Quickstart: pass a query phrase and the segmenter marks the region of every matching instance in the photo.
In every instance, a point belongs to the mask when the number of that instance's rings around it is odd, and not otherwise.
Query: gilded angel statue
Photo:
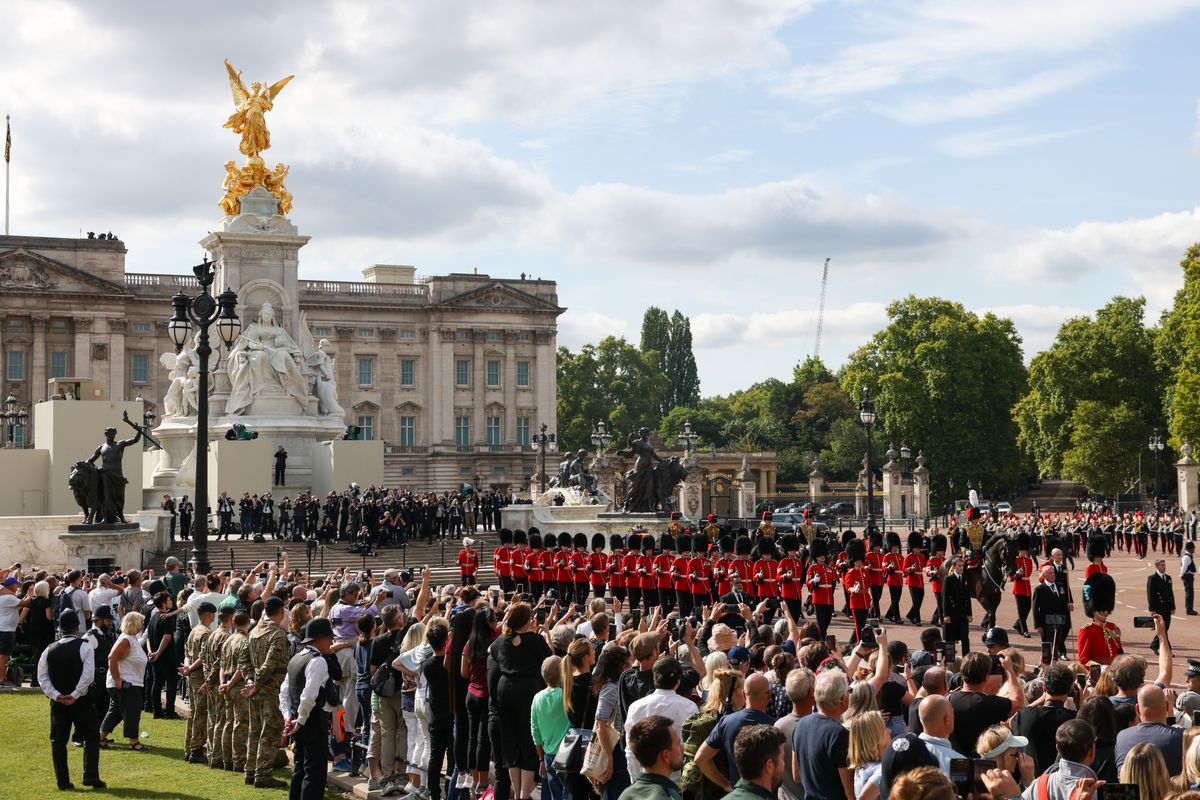
[[[265,118],[265,113],[273,108],[273,101],[282,89],[294,76],[290,75],[269,86],[253,81],[248,92],[241,79],[241,71],[234,68],[227,58],[224,63],[229,75],[233,99],[236,109],[223,126],[242,136],[239,148],[240,152],[247,156],[257,156],[270,147],[270,137]]]

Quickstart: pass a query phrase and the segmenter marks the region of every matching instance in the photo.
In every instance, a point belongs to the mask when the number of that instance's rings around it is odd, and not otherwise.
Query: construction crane
[[[824,263],[817,317],[815,343],[813,353],[813,359],[819,359],[823,327],[823,318],[825,306],[829,267],[831,258],[827,257]]]

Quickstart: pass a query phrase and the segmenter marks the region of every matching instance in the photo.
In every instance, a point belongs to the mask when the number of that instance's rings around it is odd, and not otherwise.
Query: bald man
[[[951,759],[965,758],[952,747],[949,738],[954,728],[954,709],[949,700],[943,695],[930,695],[922,700],[919,707],[919,717],[923,730],[919,737],[938,761],[940,769],[948,774]]]
[[[753,672],[745,680],[746,708],[722,718],[696,753],[695,762],[702,773],[728,793],[740,779],[734,758],[734,743],[738,733],[743,727],[760,724],[772,726],[776,719],[765,712],[771,698],[770,685],[762,673]],[[714,762],[716,753],[723,750],[727,761],[727,774],[721,774]]]
[[[1138,692],[1137,699],[1138,724],[1119,732],[1116,741],[1115,752],[1117,771],[1121,769],[1127,754],[1137,744],[1148,743],[1162,753],[1169,775],[1179,775],[1182,770],[1182,759],[1183,729],[1166,725],[1171,706],[1162,688],[1152,684],[1143,686]]]

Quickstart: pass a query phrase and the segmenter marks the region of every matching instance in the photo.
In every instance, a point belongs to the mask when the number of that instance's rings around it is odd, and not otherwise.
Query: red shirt
[[[673,589],[673,580],[671,574],[671,570],[674,563],[675,557],[666,553],[662,553],[654,557],[654,570],[657,580],[657,586],[661,589]]]
[[[894,586],[898,587],[903,585],[903,577],[902,573],[903,565],[903,559],[901,555],[897,553],[889,553],[883,556],[884,567],[887,572],[886,577],[886,584],[889,586]]]
[[[757,596],[761,598],[768,597],[777,597],[776,575],[778,566],[778,562],[773,559],[763,558],[754,563],[754,582],[757,589]]]
[[[607,570],[610,575],[610,585],[614,588],[624,588],[626,584],[623,568],[623,561],[625,554],[619,551],[615,551],[606,557]]]
[[[912,553],[905,558],[904,567],[906,574],[906,585],[910,587],[919,588],[924,588],[924,578],[923,571],[925,564],[925,556],[919,553]]]
[[[674,575],[674,587],[677,592],[681,591],[687,593],[691,593],[691,583],[689,579],[689,568],[691,559],[686,555],[680,554],[672,560],[671,569]]]
[[[693,594],[709,595],[710,585],[712,573],[712,567],[708,559],[703,556],[695,556],[688,561],[688,572],[690,579],[690,589]]]
[[[1018,556],[1015,560],[1015,575],[1013,579],[1013,595],[1027,597],[1031,596],[1031,583],[1030,579],[1034,572],[1035,565],[1033,559],[1027,556]]]
[[[717,560],[714,566],[714,576],[717,581],[718,591],[718,595],[723,595],[732,591],[731,577],[733,573],[733,558],[729,556],[723,556]]]
[[[1085,569],[1084,578],[1085,581],[1092,575],[1098,572],[1108,573],[1108,569],[1106,565],[1102,564],[1098,565],[1094,563],[1089,563]]]
[[[925,571],[931,583],[933,593],[941,593],[942,589],[942,580],[940,576],[940,570],[945,561],[944,556],[936,555],[928,558],[925,565]]]
[[[590,576],[590,581],[593,586],[604,586],[608,571],[608,557],[602,552],[597,551],[587,555],[587,570]]]
[[[570,554],[570,559],[574,576],[574,582],[579,583],[587,583],[589,576],[589,554],[585,551],[577,550]]]
[[[1078,645],[1079,661],[1084,664],[1094,661],[1104,665],[1109,665],[1116,656],[1123,653],[1123,647],[1115,626],[1112,622],[1106,622],[1103,629],[1098,625],[1093,622],[1081,627],[1078,633]]]
[[[866,559],[865,566],[867,573],[868,587],[880,586],[884,586],[886,581],[886,576],[884,570],[884,554],[872,551],[866,554]]]
[[[643,590],[647,590],[657,588],[657,578],[654,572],[654,557],[650,555],[640,555],[637,560],[637,566],[639,574],[640,585]]]
[[[780,596],[785,599],[801,600],[801,590],[805,572],[803,562],[797,557],[786,557],[778,562],[777,573],[779,584]],[[792,577],[787,577],[788,572],[792,573]]]
[[[479,554],[475,550],[468,548],[464,548],[459,553],[457,557],[457,562],[460,567],[460,572],[464,575],[472,575],[478,571],[479,561]]]
[[[869,591],[868,577],[865,569],[859,568],[850,568],[843,578],[842,582],[849,600],[849,608],[854,609],[865,609],[869,607]]]
[[[833,586],[839,581],[836,569],[826,564],[819,564],[815,563],[809,567],[807,581],[810,590],[811,600],[814,605],[833,605]]]

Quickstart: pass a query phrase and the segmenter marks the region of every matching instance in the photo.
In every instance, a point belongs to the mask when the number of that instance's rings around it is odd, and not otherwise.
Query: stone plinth
[[[89,559],[111,558],[118,565],[127,569],[142,565],[143,551],[148,555],[162,550],[166,544],[160,540],[157,530],[133,523],[118,530],[73,532],[68,529],[80,525],[81,515],[66,515],[0,518],[0,538],[4,543],[4,557],[9,563],[20,562],[28,568],[37,567],[53,570],[87,568]]]
[[[78,507],[68,485],[68,477],[74,462],[89,459],[104,440],[104,428],[116,427],[118,440],[132,438],[137,434],[131,426],[122,421],[122,414],[127,413],[131,420],[140,421],[143,413],[142,403],[137,401],[124,402],[51,400],[37,404],[35,411],[35,433],[38,449],[48,451],[48,467],[46,477],[47,500],[44,513],[59,515],[75,513]],[[127,519],[142,508],[142,446],[141,442],[126,449],[122,462],[122,472],[128,482],[125,493],[124,514]]]
[[[1181,458],[1176,464],[1178,487],[1178,502],[1182,511],[1186,513],[1200,508],[1200,464],[1192,456],[1193,448],[1189,443],[1185,443],[1180,447]]]
[[[314,494],[323,497],[331,491],[343,492],[352,481],[364,489],[373,484],[377,486],[384,484],[383,467],[384,443],[379,440],[335,440],[314,443],[311,447],[312,469],[312,486]],[[289,449],[289,472],[292,453]]]
[[[632,526],[641,525],[656,538],[664,532],[669,522],[669,515],[663,512],[647,513],[630,513],[605,511],[606,506],[552,506],[528,504],[506,506],[502,511],[502,526],[511,529],[527,530],[532,526],[538,527],[543,535],[563,531],[584,533],[590,540],[593,533],[602,533],[607,541],[611,534],[626,535]]]

